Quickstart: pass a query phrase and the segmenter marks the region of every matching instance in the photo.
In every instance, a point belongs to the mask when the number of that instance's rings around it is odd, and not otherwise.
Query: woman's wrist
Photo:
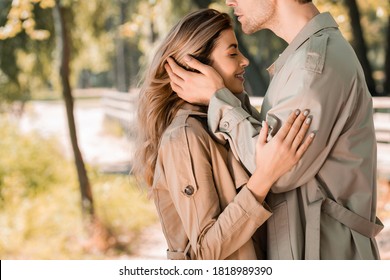
[[[261,203],[263,202],[271,187],[274,182],[274,181],[270,176],[266,176],[264,173],[259,170],[255,170],[255,171],[249,179],[247,183],[247,187],[252,193],[259,202]]]

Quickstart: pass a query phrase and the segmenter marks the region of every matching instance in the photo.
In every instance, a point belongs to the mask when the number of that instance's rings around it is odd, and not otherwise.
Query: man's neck
[[[289,45],[297,35],[308,22],[317,15],[320,13],[313,3],[301,4],[295,1],[286,1],[277,7],[277,14],[275,20],[270,28],[277,36],[285,40]]]

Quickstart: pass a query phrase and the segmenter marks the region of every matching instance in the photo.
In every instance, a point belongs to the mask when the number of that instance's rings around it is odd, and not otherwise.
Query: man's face
[[[226,0],[226,5],[234,9],[234,13],[238,18],[238,20],[241,24],[243,32],[247,34],[251,34],[262,29],[272,28],[272,23],[275,12],[275,0]]]

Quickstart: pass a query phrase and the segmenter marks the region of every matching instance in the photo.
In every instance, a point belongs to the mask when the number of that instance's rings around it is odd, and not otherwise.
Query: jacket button
[[[229,123],[228,122],[224,122],[222,125],[224,129],[228,129],[229,127]]]
[[[194,188],[190,185],[188,186],[184,189],[185,194],[189,196],[193,194],[194,192]]]

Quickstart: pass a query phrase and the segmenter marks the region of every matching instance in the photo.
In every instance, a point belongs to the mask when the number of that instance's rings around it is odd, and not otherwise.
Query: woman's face
[[[244,77],[245,69],[249,64],[248,59],[242,55],[238,48],[238,43],[234,31],[230,29],[227,29],[222,32],[217,40],[216,44],[210,56],[211,62],[212,60],[211,66],[220,74],[224,81],[225,86],[234,94],[239,94],[243,92],[244,88]]]

